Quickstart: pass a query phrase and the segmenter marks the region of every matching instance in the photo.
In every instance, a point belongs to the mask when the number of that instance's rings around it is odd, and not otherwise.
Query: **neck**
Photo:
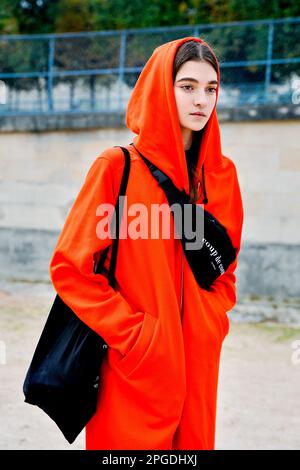
[[[183,140],[184,150],[188,150],[191,146],[193,137],[193,131],[189,129],[183,128],[181,128],[182,138]]]

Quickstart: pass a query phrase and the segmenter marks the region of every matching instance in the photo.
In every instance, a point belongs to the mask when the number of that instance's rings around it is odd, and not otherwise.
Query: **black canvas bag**
[[[35,351],[23,385],[23,390],[25,397],[25,402],[39,407],[53,419],[69,443],[73,442],[96,411],[97,398],[100,381],[100,368],[107,350],[107,345],[103,338],[86,325],[64,302],[57,293]],[[130,156],[127,149],[122,147],[125,159],[125,164],[118,197],[115,209],[116,235],[112,244],[112,251],[108,277],[110,286],[114,287],[115,283],[114,275],[116,264],[119,235],[119,223],[123,210],[123,206],[119,200],[120,196],[125,196],[130,168]],[[102,271],[109,247],[102,251],[100,260],[96,265],[94,261],[94,273],[98,275]]]
[[[197,282],[203,289],[209,290],[214,281],[220,276],[225,273],[231,263],[236,259],[237,251],[233,245],[225,227],[209,212],[197,204],[192,204],[188,202],[190,197],[183,191],[178,190],[169,177],[153,164],[136,149],[161,187],[164,191],[168,200],[169,205],[178,204],[180,205],[182,217],[174,217],[175,224],[180,232],[181,238],[180,238],[186,258]],[[190,249],[190,244],[194,241],[186,237],[184,228],[185,224],[184,218],[186,217],[184,209],[184,204],[190,204],[191,208],[190,219],[193,229],[196,229],[196,217],[204,222],[204,240],[200,249]]]

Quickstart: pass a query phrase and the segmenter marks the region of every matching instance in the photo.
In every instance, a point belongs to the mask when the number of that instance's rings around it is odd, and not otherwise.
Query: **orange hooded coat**
[[[102,240],[96,236],[96,226],[100,219],[95,212],[100,203],[109,203],[115,205],[124,166],[124,157],[120,148],[114,147],[103,151],[90,167],[82,187],[69,213],[56,245],[50,264],[50,276],[55,289],[61,297],[83,321],[104,338],[109,347],[101,369],[101,378],[97,411],[86,427],[86,449],[214,449],[218,374],[222,343],[229,329],[228,312],[236,303],[235,273],[237,260],[214,283],[209,292],[200,288],[183,256],[181,241],[173,236],[169,239],[157,238],[123,238],[119,243],[116,271],[116,289],[111,288],[104,274],[93,274],[93,255],[112,243],[111,239]],[[178,188],[189,193],[189,182],[185,154],[177,112],[172,79],[172,66],[177,49],[184,42],[191,39],[201,42],[199,38],[188,37],[166,43],[155,49],[142,71],[132,93],[127,109],[126,124],[136,135],[134,143],[138,150],[170,177]],[[205,184],[208,197],[206,208],[226,227],[235,247],[240,249],[243,214],[242,200],[234,162],[222,154],[217,114],[215,107],[205,127],[200,149],[197,168],[200,179],[202,165],[205,161]],[[151,204],[167,204],[166,196],[133,146],[127,145],[131,159],[131,167],[127,189],[127,206],[141,202],[151,214]],[[182,319],[180,309],[182,275],[184,288]],[[110,259],[110,250],[104,267],[108,268]]]

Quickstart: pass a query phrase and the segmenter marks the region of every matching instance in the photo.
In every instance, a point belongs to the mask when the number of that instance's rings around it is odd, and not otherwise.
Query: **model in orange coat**
[[[100,219],[96,209],[102,202],[115,205],[124,166],[124,157],[120,147],[107,148],[96,158],[88,172],[83,185],[69,213],[56,245],[50,265],[50,276],[56,291],[81,319],[105,339],[109,347],[102,368],[97,411],[86,427],[86,449],[214,449],[219,361],[223,341],[229,329],[228,312],[236,302],[235,271],[237,258],[213,284],[209,291],[199,287],[183,254],[181,242],[177,237],[162,238],[160,229],[158,237],[129,237],[120,239],[116,270],[116,289],[111,288],[104,274],[93,274],[93,257],[112,243],[112,239],[98,237],[97,226]],[[131,158],[131,167],[127,190],[127,207],[139,202],[151,212],[151,204],[167,204],[166,196],[140,156],[140,152],[170,177],[177,188],[191,194],[199,186],[199,204],[206,203],[205,207],[226,227],[234,246],[240,250],[243,216],[243,207],[235,166],[232,160],[222,154],[216,106],[220,81],[220,72],[218,62],[211,47],[199,38],[187,37],[166,43],[155,49],[142,71],[134,88],[127,108],[126,125],[135,135],[132,145],[127,145]],[[201,133],[202,137],[193,173],[188,166],[185,152],[191,144],[193,137]],[[180,308],[182,280],[184,288],[182,312]],[[110,250],[105,266],[109,266]]]

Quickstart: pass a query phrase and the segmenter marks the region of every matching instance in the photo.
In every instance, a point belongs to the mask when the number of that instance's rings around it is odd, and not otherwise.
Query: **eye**
[[[191,85],[185,85],[181,86],[181,88],[187,91],[193,91],[194,89],[195,88]],[[214,87],[210,87],[206,89],[208,90],[207,91],[212,94],[216,92],[216,88]]]
[[[180,88],[187,90],[185,91],[192,91],[193,90],[193,86],[191,85],[184,85]]]

